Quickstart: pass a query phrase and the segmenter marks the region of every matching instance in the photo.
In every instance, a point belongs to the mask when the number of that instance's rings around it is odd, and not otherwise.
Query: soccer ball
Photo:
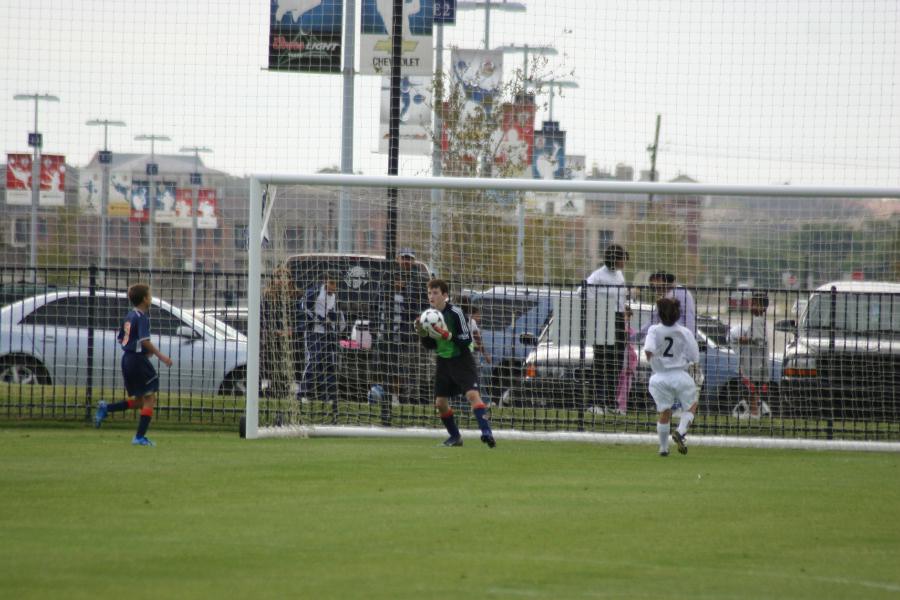
[[[419,319],[420,323],[431,338],[438,339],[442,337],[434,328],[436,326],[446,330],[446,325],[441,312],[433,308],[429,308],[422,313]]]

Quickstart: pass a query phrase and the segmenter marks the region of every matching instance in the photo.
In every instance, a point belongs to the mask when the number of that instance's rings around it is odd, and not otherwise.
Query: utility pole
[[[192,217],[191,236],[191,250],[189,268],[191,275],[191,284],[190,289],[193,289],[193,280],[197,262],[197,241],[198,221],[199,193],[202,182],[202,176],[200,172],[200,153],[212,153],[212,149],[204,146],[187,146],[180,148],[179,152],[189,153],[193,153],[194,157],[194,171],[190,175],[190,183],[192,190],[191,217]]]
[[[355,75],[354,71],[355,49],[355,17],[356,13],[355,0],[344,0],[344,19],[343,74],[342,120],[341,143],[341,173],[353,174],[354,129]],[[338,252],[347,253],[352,250],[352,222],[350,192],[348,188],[344,187],[340,191],[338,223]]]
[[[148,177],[148,196],[147,200],[149,205],[148,232],[148,271],[152,272],[154,265],[155,243],[155,208],[156,198],[155,181],[154,177],[158,174],[158,166],[155,160],[155,141],[170,141],[170,138],[164,135],[146,134],[142,134],[133,138],[137,141],[151,141],[151,158],[150,162],[146,164],[146,174]]]
[[[651,163],[650,174],[650,182],[656,182],[658,178],[656,167],[658,147],[660,129],[661,125],[661,115],[657,114],[654,140],[653,144],[647,147],[647,150],[650,154]],[[653,194],[648,194],[648,203],[652,204]]]
[[[28,144],[33,147],[31,186],[31,210],[30,233],[30,266],[33,270],[37,267],[38,223],[38,213],[40,186],[40,172],[42,137],[38,129],[38,109],[40,101],[59,102],[59,98],[53,95],[32,93],[34,94],[14,94],[14,100],[34,101],[34,131],[28,135]],[[32,274],[36,279],[36,270]]]
[[[104,131],[104,139],[103,150],[97,155],[102,171],[101,196],[101,206],[100,211],[101,215],[100,264],[100,269],[105,270],[107,266],[108,246],[108,208],[109,200],[110,168],[112,161],[112,153],[108,148],[108,127],[113,126],[123,127],[127,124],[123,121],[103,119],[95,119],[85,122],[89,126],[102,126]]]

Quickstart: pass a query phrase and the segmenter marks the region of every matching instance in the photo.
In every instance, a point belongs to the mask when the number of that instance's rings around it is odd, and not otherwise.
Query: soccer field
[[[897,598],[900,594],[900,458],[897,454],[692,448],[687,456],[658,457],[653,446],[609,446],[571,443],[501,442],[492,452],[471,438],[462,449],[437,447],[440,439],[308,439],[245,441],[232,434],[156,430],[157,449],[131,447],[131,427],[99,430],[14,428],[0,429],[0,598],[141,598],[448,598]]]

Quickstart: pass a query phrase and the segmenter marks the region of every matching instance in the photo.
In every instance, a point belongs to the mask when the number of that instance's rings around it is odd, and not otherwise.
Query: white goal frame
[[[263,188],[267,185],[297,185],[345,188],[351,187],[458,190],[489,189],[510,191],[609,193],[668,195],[776,196],[798,200],[805,198],[885,198],[900,199],[900,186],[790,185],[758,185],[569,180],[498,179],[441,177],[373,176],[344,174],[252,174],[250,178],[248,205],[248,355],[245,415],[245,439],[298,436],[419,437],[438,437],[443,434],[438,429],[301,425],[259,428],[260,338],[261,281],[263,216],[262,207]],[[900,452],[900,442],[792,439],[724,436],[694,436],[693,443],[705,446]],[[528,432],[513,430],[499,430],[494,433],[499,440],[536,440],[639,444],[656,444],[656,434],[554,432]]]

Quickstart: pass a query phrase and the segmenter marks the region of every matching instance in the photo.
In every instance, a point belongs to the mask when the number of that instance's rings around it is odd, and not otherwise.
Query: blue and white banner
[[[431,134],[432,108],[432,80],[428,77],[405,76],[401,77],[400,97],[399,152],[405,154],[431,155],[433,146]],[[379,152],[388,153],[390,110],[390,77],[383,77],[381,89],[380,129],[379,138]]]
[[[565,131],[560,130],[558,121],[544,121],[542,130],[536,130],[534,134],[534,155],[532,165],[532,176],[536,179],[564,179],[566,175],[565,146]]]
[[[154,218],[157,223],[172,223],[176,217],[176,182],[161,182],[157,181],[155,184],[155,197]]]
[[[270,0],[269,70],[281,70],[326,73],[339,73],[341,69],[342,41],[343,0]]]
[[[433,46],[432,35],[434,15],[434,0],[404,0],[403,6],[401,67],[403,75],[433,75]],[[391,39],[390,30],[393,12],[393,0],[362,0],[360,48],[360,74],[389,75],[391,66]]]
[[[79,186],[79,206],[86,214],[101,215],[102,177],[102,172],[99,170],[80,169],[78,176]]]

